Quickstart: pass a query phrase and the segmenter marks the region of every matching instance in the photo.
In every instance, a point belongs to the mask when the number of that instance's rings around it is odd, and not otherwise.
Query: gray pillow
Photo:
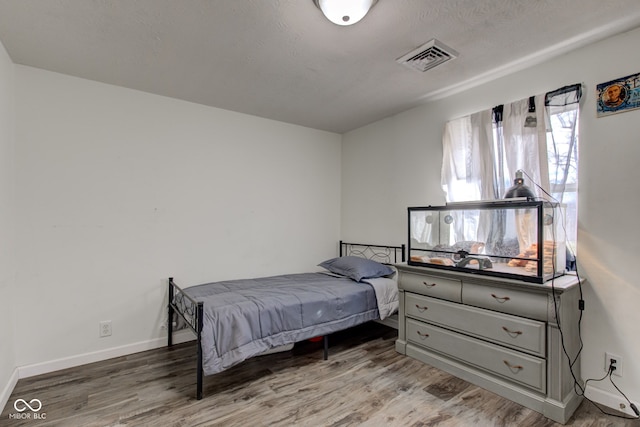
[[[327,260],[317,265],[334,273],[346,276],[358,282],[364,279],[386,276],[394,273],[394,270],[390,267],[369,259],[362,258],[354,256],[345,256]]]

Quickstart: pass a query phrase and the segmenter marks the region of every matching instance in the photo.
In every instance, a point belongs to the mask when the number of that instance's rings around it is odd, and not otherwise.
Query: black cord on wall
[[[574,390],[578,395],[583,397],[605,415],[611,416],[624,419],[635,420],[640,419],[640,412],[635,404],[631,402],[618,386],[613,381],[612,375],[616,368],[611,363],[606,375],[599,379],[587,379],[582,386],[573,369],[584,347],[581,335],[581,325],[583,313],[585,306],[583,295],[582,282],[578,270],[577,261],[575,267],[575,273],[578,281],[579,293],[579,313],[577,329],[578,329],[579,348],[574,358],[572,359],[566,348],[557,305],[555,283],[554,284],[556,270],[555,257],[555,247],[552,260],[553,275],[551,281],[551,285],[556,321],[560,335],[563,352],[569,363],[569,369],[574,382]],[[589,381],[599,382],[605,380],[607,377],[615,388],[625,399],[637,417],[629,417],[608,412],[595,402],[588,398],[585,394],[586,387]],[[554,217],[556,208],[560,207],[560,202],[556,199],[533,180],[533,178],[523,171],[523,172],[532,183],[553,201],[541,198],[539,199],[552,204],[554,208]],[[566,237],[566,228],[563,220],[562,225]],[[572,256],[577,260],[577,258],[569,247]],[[555,242],[555,228],[552,228],[554,234],[553,237]]]

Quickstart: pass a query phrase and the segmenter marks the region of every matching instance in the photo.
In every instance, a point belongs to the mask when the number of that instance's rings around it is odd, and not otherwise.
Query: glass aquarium
[[[501,200],[494,201],[450,203],[444,206],[408,207],[408,232],[409,265],[424,266],[465,272],[507,277],[540,284],[565,273],[566,255],[563,209],[559,204],[543,201]]]

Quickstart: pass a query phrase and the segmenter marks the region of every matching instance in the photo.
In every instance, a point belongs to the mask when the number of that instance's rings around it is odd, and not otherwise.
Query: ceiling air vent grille
[[[419,71],[424,72],[448,61],[457,57],[458,53],[437,40],[433,39],[425,44],[397,59],[396,62],[409,68]]]

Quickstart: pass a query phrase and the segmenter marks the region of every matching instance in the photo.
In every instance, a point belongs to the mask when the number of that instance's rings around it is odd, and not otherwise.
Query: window
[[[577,232],[578,150],[578,125],[581,85],[571,85],[546,94],[532,97],[450,121],[446,124],[443,137],[442,186],[448,202],[502,199],[507,189],[512,186],[516,170],[523,170],[525,177],[525,184],[533,190],[537,198],[559,203],[565,207],[564,227],[568,246],[575,255]],[[460,229],[455,240],[473,240],[478,236],[466,235],[475,231]]]

